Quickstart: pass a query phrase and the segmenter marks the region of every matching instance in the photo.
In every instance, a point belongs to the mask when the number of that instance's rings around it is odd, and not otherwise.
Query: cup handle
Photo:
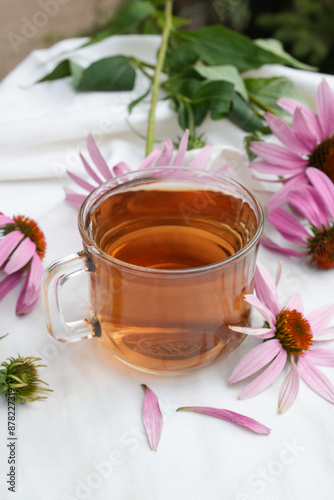
[[[48,266],[45,271],[43,277],[42,282],[44,306],[46,317],[46,322],[49,333],[57,340],[65,343],[83,340],[101,336],[101,328],[97,316],[93,314],[82,320],[67,322],[65,321],[61,306],[61,289],[68,280],[86,272],[95,272],[95,267],[94,262],[86,251],[82,251],[75,254],[57,261]],[[68,337],[64,337],[64,330]]]

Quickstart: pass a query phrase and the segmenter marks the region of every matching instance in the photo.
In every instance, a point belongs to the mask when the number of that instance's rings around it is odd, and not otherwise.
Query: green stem
[[[165,20],[164,28],[162,34],[162,39],[157,62],[154,75],[153,81],[152,94],[151,107],[149,116],[147,136],[146,147],[146,156],[151,152],[153,148],[155,127],[155,114],[160,84],[160,78],[165,58],[169,36],[171,30],[172,20],[172,0],[167,0],[165,6]]]
[[[185,102],[186,110],[187,108],[188,120],[188,126],[190,134],[191,137],[195,137],[195,129],[194,116],[193,111],[191,105],[187,102]]]
[[[256,97],[251,93],[248,93],[250,100],[264,111],[269,112],[277,116],[279,116],[277,112],[269,106],[262,101]]]

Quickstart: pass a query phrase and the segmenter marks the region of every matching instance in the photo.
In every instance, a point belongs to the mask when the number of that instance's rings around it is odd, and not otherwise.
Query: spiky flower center
[[[312,335],[310,325],[301,313],[294,309],[291,310],[287,309],[283,309],[276,318],[276,336],[288,354],[299,355],[304,351],[309,349],[312,343]]]
[[[13,217],[15,224],[11,223],[6,224],[1,227],[1,232],[4,236],[8,234],[13,231],[18,230],[36,244],[36,251],[41,259],[44,257],[46,248],[46,243],[44,235],[37,223],[33,220],[22,215],[18,215]]]
[[[314,149],[309,157],[308,166],[314,167],[322,171],[334,182],[334,137],[330,137],[321,143]]]
[[[311,257],[312,261],[318,268],[326,270],[334,268],[334,225],[328,228],[324,227],[320,230],[316,228],[312,228],[314,236],[308,239],[308,252]]]

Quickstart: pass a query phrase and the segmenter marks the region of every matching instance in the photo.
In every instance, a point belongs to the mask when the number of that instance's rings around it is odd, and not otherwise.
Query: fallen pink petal
[[[143,421],[144,425],[150,445],[152,450],[156,451],[160,440],[163,424],[163,419],[161,411],[159,406],[159,402],[157,397],[155,393],[147,386],[144,383],[142,386],[145,391],[145,396],[143,408]]]
[[[209,407],[193,406],[188,407],[181,407],[176,410],[179,411],[190,411],[204,414],[220,419],[230,422],[239,426],[250,430],[256,433],[261,434],[269,435],[271,433],[271,429],[270,429],[259,422],[258,421],[246,416],[229,410],[224,409],[220,409]]]

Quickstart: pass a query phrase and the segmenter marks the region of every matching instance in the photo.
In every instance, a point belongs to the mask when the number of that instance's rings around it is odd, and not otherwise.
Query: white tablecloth
[[[41,370],[41,378],[48,382],[53,391],[47,400],[17,407],[16,493],[8,491],[7,403],[1,399],[0,416],[0,499],[35,500],[172,500],[299,500],[304,499],[331,500],[334,492],[334,461],[333,406],[315,394],[302,382],[296,402],[286,414],[277,413],[278,393],[284,374],[264,392],[248,400],[240,401],[236,398],[246,383],[226,384],[234,364],[258,341],[249,338],[222,363],[185,376],[164,378],[136,372],[116,360],[110,362],[98,339],[66,345],[55,341],[47,334],[41,298],[29,316],[15,317],[16,288],[0,303],[0,334],[11,334],[0,342],[0,361],[17,354],[40,356],[48,367]],[[125,160],[134,168],[144,157],[144,142],[131,132],[127,123],[126,104],[143,91],[146,82],[139,78],[135,90],[130,93],[75,93],[67,79],[36,86],[30,85],[54,64],[61,53],[79,45],[83,40],[67,40],[47,50],[34,52],[0,84],[0,210],[7,215],[24,214],[37,220],[45,234],[47,242],[46,264],[82,249],[76,224],[77,210],[64,201],[63,186],[68,182],[64,173],[67,168],[83,173],[77,152],[84,148],[86,134],[93,132],[109,165]],[[302,293],[306,313],[334,301],[333,286],[334,271],[322,272],[310,268],[301,260],[281,256],[261,248],[258,260],[273,276],[279,259],[284,263],[279,295],[283,303],[295,292]],[[222,154],[221,161],[232,163],[234,173],[243,182],[251,182],[249,172],[241,167],[245,162],[242,147],[243,133],[228,121],[213,122],[206,120],[202,127],[208,141],[215,146],[214,155]],[[153,62],[159,41],[157,37],[128,36],[115,38],[86,49],[75,56],[83,65],[103,56],[121,53],[137,55]],[[176,413],[177,407],[191,405],[211,406],[230,409],[257,419],[272,429],[271,436],[260,436],[219,420],[191,413]],[[158,394],[164,418],[163,433],[157,454],[150,450],[142,423],[143,382]],[[323,76],[274,65],[252,72],[265,76],[286,75],[292,79],[302,94],[314,105],[316,88]],[[181,132],[167,103],[161,100],[158,107],[156,137],[175,139]],[[143,103],[129,118],[139,132],[145,133],[148,105]],[[333,369],[322,369],[334,383]],[[334,89],[334,77],[328,77],[329,82]]]

